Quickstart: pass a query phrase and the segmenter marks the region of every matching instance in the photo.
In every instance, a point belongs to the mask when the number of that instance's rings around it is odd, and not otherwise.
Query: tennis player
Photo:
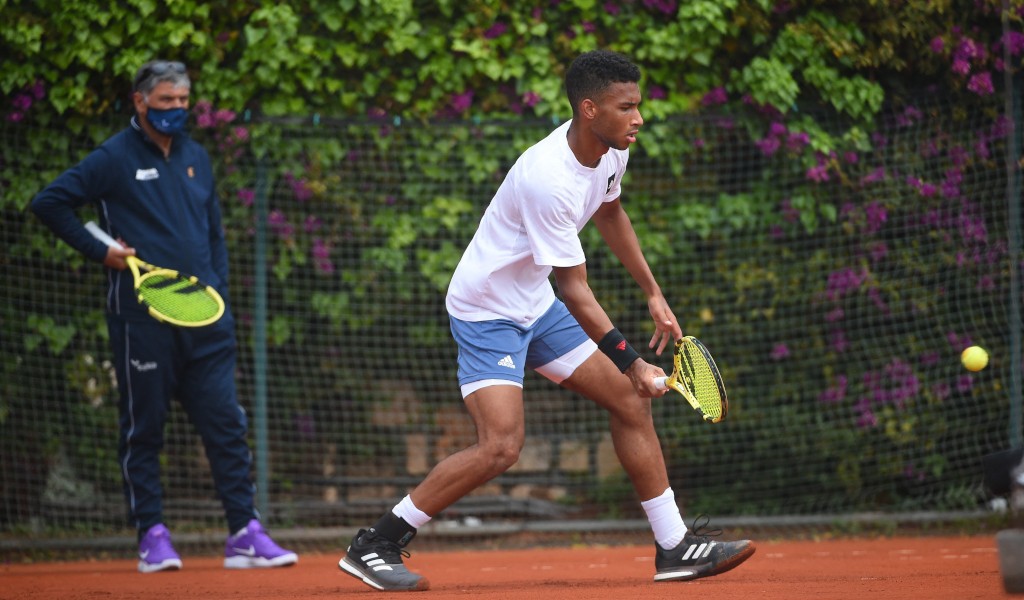
[[[640,111],[639,68],[620,54],[593,50],[574,60],[564,78],[573,118],[522,154],[496,192],[454,274],[446,298],[452,332],[458,346],[458,377],[465,404],[477,428],[478,442],[440,461],[417,487],[369,529],[358,531],[338,567],[379,590],[422,590],[430,587],[426,579],[403,566],[402,554],[419,527],[477,487],[503,473],[517,462],[525,439],[523,390],[524,372],[528,368],[589,399],[608,411],[614,448],[645,509],[655,537],[655,581],[687,580],[720,574],[740,564],[755,552],[751,541],[721,542],[687,529],[674,498],[652,416],[651,398],[665,394],[653,382],[664,370],[643,360],[615,327],[588,285],[586,260],[578,232],[591,220],[645,295],[656,330],[648,345],[658,353],[683,334],[643,255],[630,220],[618,199],[630,147],[643,123]],[[557,298],[548,276],[553,273],[561,298]]]

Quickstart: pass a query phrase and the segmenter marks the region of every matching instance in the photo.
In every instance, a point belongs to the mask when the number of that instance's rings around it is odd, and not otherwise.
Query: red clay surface
[[[514,600],[533,598],[570,598],[574,600],[664,599],[737,600],[756,598],[771,600],[830,599],[880,600],[885,599],[982,599],[1017,598],[1004,592],[995,537],[975,536],[760,542],[754,556],[736,569],[718,576],[689,582],[653,583],[653,552],[650,546],[606,546],[460,552],[415,552],[406,564],[431,580],[431,590],[413,594],[431,600],[458,598]],[[384,596],[337,569],[338,554],[302,554],[299,563],[291,568],[251,571],[223,570],[220,558],[183,556],[184,570],[145,575],[135,572],[135,562],[122,560],[0,565],[0,599],[128,600],[142,599],[179,600],[370,598]]]

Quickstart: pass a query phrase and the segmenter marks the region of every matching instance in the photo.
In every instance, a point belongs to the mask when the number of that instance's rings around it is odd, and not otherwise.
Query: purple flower
[[[766,137],[754,143],[765,156],[771,156],[777,152],[781,144],[779,139],[776,137]]]
[[[45,97],[46,90],[44,81],[40,79],[35,81],[30,91],[32,95],[36,100],[40,100]]]
[[[218,109],[214,114],[214,119],[217,124],[225,124],[234,121],[236,117],[236,113],[230,110],[226,109]]]
[[[454,109],[456,113],[462,113],[469,109],[472,104],[474,93],[472,90],[467,90],[462,93],[453,95],[450,103],[452,108]]]
[[[252,206],[254,202],[255,194],[254,190],[250,188],[243,188],[238,190],[237,195],[242,205],[248,208]]]
[[[809,135],[805,132],[789,132],[786,144],[788,150],[795,152],[797,152],[810,143]]]
[[[666,15],[671,15],[675,13],[677,8],[677,4],[675,0],[642,0],[645,7],[656,10]]]
[[[322,220],[318,217],[314,215],[310,215],[306,217],[303,226],[303,230],[307,233],[313,233],[317,231],[321,228],[322,224]]]
[[[303,202],[308,200],[312,197],[313,193],[304,179],[297,179],[290,172],[285,174],[284,178],[291,188],[296,200]]]
[[[807,170],[806,175],[807,180],[808,179],[819,183],[831,180],[828,171],[828,165],[820,162],[817,165]]]
[[[1004,35],[1002,42],[1009,50],[1011,56],[1015,56],[1024,52],[1024,33],[1016,31],[1007,31]]]
[[[952,64],[951,69],[953,72],[959,75],[966,75],[970,72],[971,68],[970,64],[968,61],[961,59],[955,59]]]
[[[780,202],[780,211],[784,220],[791,223],[797,222],[800,217],[800,212],[797,208],[793,207],[790,199],[786,198]]]
[[[328,275],[334,273],[335,269],[333,262],[330,260],[331,246],[319,238],[315,238],[311,250],[314,266],[320,273]]]
[[[888,254],[889,249],[885,242],[878,242],[869,247],[869,255],[872,261],[876,263],[885,258]]]
[[[268,223],[272,231],[280,237],[285,238],[290,238],[294,232],[294,228],[289,224],[284,214],[278,210],[273,210],[268,215]]]
[[[26,111],[32,106],[33,102],[32,98],[29,94],[23,93],[19,93],[14,96],[12,103],[15,109],[22,111]]]
[[[941,36],[937,36],[932,39],[930,44],[930,48],[932,52],[937,54],[942,52],[944,48],[944,41]]]
[[[987,71],[973,75],[968,82],[967,89],[979,95],[984,96],[990,95],[994,93],[994,87],[992,81],[991,73]]]
[[[494,39],[504,34],[508,29],[508,25],[504,23],[500,22],[496,22],[489,28],[485,31],[483,35],[485,39]]]
[[[867,204],[864,209],[866,219],[866,223],[865,227],[866,233],[874,233],[878,231],[887,220],[887,208],[880,202],[874,201]]]
[[[857,289],[866,281],[868,274],[866,269],[855,270],[850,267],[846,267],[839,270],[831,272],[828,277],[826,292],[827,297],[831,300],[837,300],[848,293]]]
[[[707,92],[702,98],[700,103],[704,106],[712,106],[726,103],[728,99],[727,93],[724,87],[717,87]]]
[[[785,343],[775,343],[770,353],[770,358],[775,361],[780,361],[790,356],[790,351],[788,347]]]
[[[973,388],[973,379],[968,375],[962,375],[958,377],[956,383],[956,387],[957,391],[961,393],[965,393],[970,392]]]
[[[849,347],[849,343],[846,337],[844,329],[834,329],[829,334],[829,344],[837,354],[844,354]]]
[[[609,14],[614,16],[619,14],[621,9],[618,5],[610,1],[604,3],[604,10]]]
[[[661,86],[655,84],[649,85],[648,93],[648,97],[652,100],[663,99],[667,97],[666,89]]]
[[[847,377],[844,375],[840,375],[835,378],[835,384],[821,393],[818,398],[820,403],[827,404],[836,404],[840,402],[845,398],[847,391]]]
[[[886,177],[886,172],[884,167],[878,167],[871,172],[862,177],[860,182],[863,186],[863,184],[874,183],[880,181],[884,181]]]
[[[530,91],[525,93],[522,97],[522,101],[524,105],[531,108],[535,106],[540,101],[540,97],[536,92]]]

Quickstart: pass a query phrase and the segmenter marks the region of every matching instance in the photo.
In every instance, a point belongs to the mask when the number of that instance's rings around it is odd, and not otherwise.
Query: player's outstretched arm
[[[644,256],[630,219],[619,199],[603,204],[595,214],[592,220],[610,248],[644,292],[648,300],[648,307],[656,328],[649,345],[659,356],[670,342],[682,338],[682,332],[677,320],[662,292]]]

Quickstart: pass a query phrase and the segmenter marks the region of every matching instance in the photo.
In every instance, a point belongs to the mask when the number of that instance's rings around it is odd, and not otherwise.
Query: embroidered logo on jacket
[[[144,372],[154,370],[158,368],[157,362],[153,361],[146,362],[142,362],[136,359],[131,359],[130,363],[134,369],[140,372]]]

